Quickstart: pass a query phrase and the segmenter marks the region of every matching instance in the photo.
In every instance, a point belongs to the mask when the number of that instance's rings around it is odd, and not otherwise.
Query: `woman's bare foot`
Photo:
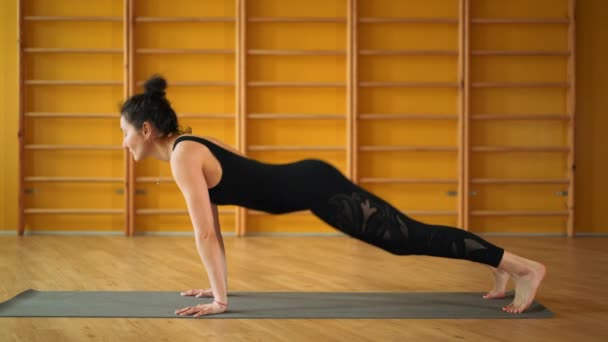
[[[508,273],[512,276],[515,283],[515,297],[512,303],[503,308],[503,311],[511,313],[522,313],[532,304],[538,288],[546,273],[546,269],[544,265],[534,261],[520,257],[506,251],[498,268]]]
[[[508,283],[510,276],[507,272],[490,266],[490,268],[494,276],[494,289],[489,292],[482,297],[485,299],[497,299],[504,298],[505,296],[506,287]]]

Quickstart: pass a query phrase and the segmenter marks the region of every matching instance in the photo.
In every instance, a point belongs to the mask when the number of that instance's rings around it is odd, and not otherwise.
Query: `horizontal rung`
[[[228,87],[233,86],[236,84],[232,81],[174,81],[172,82],[168,82],[169,87],[170,86],[204,86],[215,87],[213,86]],[[144,83],[144,81],[139,81],[135,83],[139,86],[142,86]]]
[[[456,56],[460,53],[456,50],[359,50],[358,53],[360,55],[369,55],[392,56]]]
[[[69,145],[33,144],[24,145],[24,149],[35,150],[123,150],[123,147],[119,146],[105,145]]]
[[[118,183],[126,181],[122,178],[95,177],[25,177],[23,181],[30,182],[67,182],[90,183]]]
[[[414,178],[361,178],[359,183],[377,183],[400,184],[457,184],[459,180],[453,179],[436,179]]]
[[[559,51],[537,50],[475,50],[471,51],[471,55],[478,56],[568,56],[571,54],[570,51]]]
[[[366,81],[364,82],[359,82],[359,86],[364,87],[412,87],[435,88],[458,88],[461,84],[457,82],[395,82],[374,82]]]
[[[495,146],[476,146],[471,148],[471,151],[476,152],[568,152],[571,150],[567,147],[553,147],[549,146],[545,147],[517,147]]]
[[[571,85],[567,82],[473,82],[471,87],[482,88],[565,88]]]
[[[348,19],[344,18],[318,17],[252,17],[248,18],[248,22],[261,23],[346,23]]]
[[[136,210],[136,215],[187,215],[189,214],[188,210],[184,209],[140,209]],[[231,214],[235,214],[237,210],[224,209],[226,210],[218,210],[218,214],[223,215]]]
[[[453,152],[458,151],[458,147],[436,146],[362,146],[358,148],[360,151],[379,152],[401,151],[412,152]]]
[[[215,55],[230,55],[235,54],[235,50],[227,49],[167,49],[145,48],[139,48],[134,51],[140,54],[192,54]]]
[[[138,177],[134,180],[138,183],[161,183],[174,182],[174,179],[171,177]]]
[[[253,87],[345,87],[347,83],[341,82],[292,82],[258,81],[247,82],[247,85]]]
[[[475,24],[567,24],[571,21],[567,18],[474,18],[470,21]]]
[[[184,22],[191,23],[189,22],[212,23],[231,23],[236,22],[236,17],[135,17],[135,22],[173,22],[177,23]]]
[[[124,214],[126,210],[122,209],[47,209],[38,208],[34,209],[25,209],[24,212],[26,214],[72,214],[76,215],[80,214],[103,215],[110,214],[108,215]]]
[[[255,49],[251,49],[246,52],[250,55],[259,55],[282,56],[342,56],[346,55],[346,50],[271,50]]]
[[[282,114],[266,114],[261,113],[257,114],[248,114],[247,117],[251,119],[310,119],[344,119],[347,117],[342,114]]]
[[[41,21],[76,22],[120,22],[124,20],[124,17],[114,16],[25,16],[23,20],[30,21]]]
[[[57,113],[47,112],[27,112],[23,114],[27,117],[48,118],[109,118],[114,119],[118,118],[118,114],[93,113],[61,113],[55,112]]]
[[[25,83],[27,85],[55,85],[78,86],[104,86],[111,85],[109,86],[119,85],[123,85],[123,81],[91,81],[61,80],[26,80]]]
[[[392,120],[396,119],[417,120],[457,120],[459,116],[452,114],[359,114],[357,118],[364,120]]]
[[[479,114],[475,115],[471,115],[470,118],[476,120],[569,120],[570,116],[566,115],[554,114]]]
[[[540,216],[538,217],[545,216],[568,216],[570,212],[566,211],[496,211],[476,210],[470,211],[470,215],[475,216]]]
[[[122,49],[114,49],[110,48],[106,49],[100,48],[88,48],[84,49],[78,48],[24,48],[23,51],[27,53],[68,53],[91,54],[119,54],[125,51]]]
[[[259,145],[254,145],[247,148],[250,151],[343,151],[347,148],[339,146],[281,146]]]
[[[513,178],[509,179],[503,178],[475,178],[470,180],[471,183],[476,184],[569,184],[569,179],[559,179],[537,178],[538,179],[523,178],[517,179]]]
[[[235,114],[218,114],[208,113],[210,114],[202,113],[189,113],[179,114],[180,113],[177,114],[179,118],[187,118],[208,119],[233,119],[235,118]]]
[[[358,22],[361,23],[410,23],[415,24],[419,23],[438,24],[458,24],[459,20],[456,18],[392,18],[386,17],[382,18],[376,17],[366,17],[364,18],[359,18]]]

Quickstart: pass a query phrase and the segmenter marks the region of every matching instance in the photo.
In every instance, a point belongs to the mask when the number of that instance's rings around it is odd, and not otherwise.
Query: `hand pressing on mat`
[[[196,298],[207,297],[213,297],[212,288],[207,288],[209,289],[191,289],[180,293],[181,296],[195,296]]]
[[[200,317],[198,316],[206,315],[217,314],[225,312],[227,309],[227,304],[218,302],[219,301],[215,301],[209,304],[200,304],[196,306],[190,307],[186,307],[175,311],[176,315],[185,316]]]

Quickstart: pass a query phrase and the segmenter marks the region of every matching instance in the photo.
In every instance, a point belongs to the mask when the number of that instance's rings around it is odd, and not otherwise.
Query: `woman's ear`
[[[150,137],[152,133],[152,125],[147,121],[145,121],[142,126],[141,132],[144,138],[146,139]]]

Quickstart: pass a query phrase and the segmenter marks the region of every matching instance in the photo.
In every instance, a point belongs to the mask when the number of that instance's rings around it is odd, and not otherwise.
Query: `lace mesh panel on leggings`
[[[360,193],[355,192],[350,195],[342,194],[338,194],[330,198],[329,205],[335,207],[329,220],[332,225],[345,233],[363,240],[388,250],[386,247],[403,249],[409,236],[409,229],[405,220],[401,213],[388,205],[387,203],[378,201],[374,198]]]

